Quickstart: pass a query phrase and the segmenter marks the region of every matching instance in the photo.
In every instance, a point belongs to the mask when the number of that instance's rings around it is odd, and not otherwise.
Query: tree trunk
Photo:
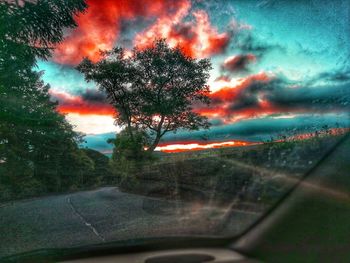
[[[160,140],[160,139],[164,133],[162,135],[162,126],[164,122],[165,116],[163,116],[165,115],[161,116],[161,119],[159,123],[157,128],[157,132],[156,137],[152,144],[147,150],[150,154],[151,153],[154,151],[158,144]]]
[[[127,128],[129,135],[132,141],[134,142],[134,138],[132,130],[131,122],[129,121],[128,120]]]
[[[159,142],[161,137],[159,133],[159,136],[157,133],[157,135],[151,146],[146,150],[150,153],[152,153],[154,151],[157,146]]]

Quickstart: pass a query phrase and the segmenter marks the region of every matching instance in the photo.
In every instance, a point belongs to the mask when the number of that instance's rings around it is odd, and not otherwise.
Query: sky
[[[94,61],[99,61],[99,50],[108,50],[116,46],[120,46],[129,49],[133,47],[146,48],[157,38],[166,38],[170,46],[180,45],[186,54],[196,59],[209,58],[213,66],[209,80],[211,103],[210,107],[200,106],[193,107],[195,111],[209,118],[212,125],[211,129],[191,132],[181,130],[176,133],[167,134],[162,141],[162,145],[199,141],[236,141],[259,142],[285,134],[305,133],[319,129],[326,125],[334,128],[349,127],[350,91],[350,12],[349,2],[345,0],[328,1],[324,0],[287,0],[283,1],[271,0],[223,0],[219,1],[191,0],[87,0],[88,8],[85,13],[75,18],[79,27],[65,32],[65,40],[56,47],[51,60],[38,62],[38,70],[44,72],[43,80],[51,85],[50,93],[53,100],[59,102],[58,111],[64,114],[75,130],[87,134],[85,146],[107,153],[111,147],[106,142],[107,138],[112,138],[121,128],[114,125],[114,109],[106,102],[104,93],[99,91],[94,83],[87,83],[82,75],[75,68],[84,57],[88,57]]]

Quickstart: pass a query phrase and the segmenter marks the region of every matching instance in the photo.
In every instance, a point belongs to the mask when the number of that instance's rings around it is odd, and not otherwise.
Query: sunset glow
[[[85,134],[101,134],[106,133],[112,131],[116,132],[121,131],[119,130],[121,129],[114,125],[114,118],[110,116],[96,115],[91,114],[87,115],[82,115],[75,113],[70,113],[66,114],[66,119],[71,123],[75,123],[75,129]]]
[[[225,141],[223,142],[210,142],[206,143],[196,142],[188,142],[172,144],[165,145],[161,145],[156,148],[156,151],[160,151],[170,153],[178,152],[193,151],[211,149],[229,147],[240,147],[244,146],[255,145],[259,143],[246,142],[242,141]]]

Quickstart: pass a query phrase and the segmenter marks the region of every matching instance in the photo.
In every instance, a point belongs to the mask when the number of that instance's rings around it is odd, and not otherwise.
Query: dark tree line
[[[49,59],[52,47],[63,40],[63,29],[75,27],[74,16],[84,11],[86,7],[85,0],[37,0],[39,1],[24,2],[22,6],[6,1],[0,1],[0,199],[26,196],[40,193],[60,191],[77,187],[91,182],[91,177],[95,171],[95,163],[88,153],[79,149],[78,144],[82,136],[72,130],[72,126],[56,110],[56,103],[51,101],[48,93],[49,87],[41,79],[41,73],[35,70],[37,59]]]

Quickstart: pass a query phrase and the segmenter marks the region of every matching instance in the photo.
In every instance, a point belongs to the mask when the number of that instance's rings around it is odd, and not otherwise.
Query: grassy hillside
[[[339,140],[340,136],[325,137],[302,140],[268,143],[245,147],[226,148],[192,152],[166,154],[161,152],[158,159],[152,163],[144,164],[134,167],[128,171],[128,176],[121,180],[120,185],[122,190],[144,195],[160,197],[171,199],[194,200],[198,199],[202,202],[208,202],[225,203],[234,200],[242,204],[270,204],[276,201],[320,160],[332,147]]]

